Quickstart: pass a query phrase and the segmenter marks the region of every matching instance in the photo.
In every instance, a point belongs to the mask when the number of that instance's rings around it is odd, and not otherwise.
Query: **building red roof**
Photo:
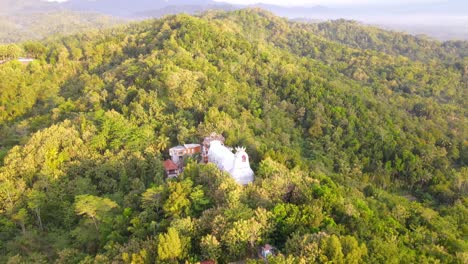
[[[173,170],[177,170],[178,168],[178,167],[172,160],[168,159],[163,162],[163,165],[166,171]]]
[[[201,261],[200,264],[215,264],[217,263],[213,260],[204,260],[206,261]]]

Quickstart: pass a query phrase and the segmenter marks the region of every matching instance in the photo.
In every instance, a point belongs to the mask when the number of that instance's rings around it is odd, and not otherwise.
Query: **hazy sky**
[[[348,6],[357,5],[395,5],[404,4],[419,3],[423,3],[444,2],[444,0],[285,0],[225,0],[214,0],[217,1],[228,2],[238,4],[252,4],[260,2],[265,3],[280,5],[318,5],[331,6],[344,5]]]
[[[245,4],[266,3],[271,4],[288,6],[295,5],[302,5],[300,6],[308,5],[315,6],[313,5],[333,6],[337,6],[370,5],[397,5],[402,4],[421,3],[425,3],[444,2],[448,0],[214,0],[221,2],[227,2],[237,4]],[[46,0],[48,1],[63,2],[68,0]],[[186,1],[190,4],[190,0]],[[165,0],[169,2],[171,0]]]

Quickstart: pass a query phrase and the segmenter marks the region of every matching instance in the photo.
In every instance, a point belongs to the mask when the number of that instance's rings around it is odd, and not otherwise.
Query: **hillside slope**
[[[440,59],[452,61],[468,56],[468,41],[452,41],[440,42],[428,39],[421,36],[414,36],[409,34],[386,31],[376,27],[366,26],[354,21],[348,21],[341,19],[316,24],[304,25],[307,29],[324,38],[341,43],[354,48],[375,50],[395,56],[402,55],[417,60],[429,61],[435,59]]]
[[[394,52],[384,52],[382,44],[360,47],[338,36],[319,33],[313,26],[293,23],[260,10],[241,10],[232,12],[212,12],[199,17],[179,15],[97,32],[90,32],[23,46],[23,53],[34,53],[37,60],[27,65],[12,61],[0,65],[0,202],[0,262],[53,263],[131,262],[140,263],[217,260],[221,263],[249,259],[250,263],[264,263],[256,258],[258,247],[266,243],[274,245],[282,253],[271,259],[271,263],[462,263],[467,257],[467,204],[468,180],[465,118],[468,66],[460,51],[434,50],[423,45],[413,47],[423,55],[394,56]],[[177,144],[197,142],[212,131],[224,134],[229,146],[246,146],[256,178],[253,184],[242,188],[214,166],[190,162],[177,180],[165,181],[161,163],[169,147]],[[385,32],[395,40],[398,36]]]
[[[97,30],[111,27],[125,22],[125,20],[95,13],[84,13],[68,11],[52,11],[50,12],[32,12],[16,14],[0,15],[0,43],[12,43],[25,41],[42,39],[46,37],[50,37],[56,35],[61,35],[72,34],[89,30]]]

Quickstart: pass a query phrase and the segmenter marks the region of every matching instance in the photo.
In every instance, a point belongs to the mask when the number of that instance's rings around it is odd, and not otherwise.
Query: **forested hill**
[[[62,10],[54,10],[50,11],[43,11],[8,14],[0,14],[0,43],[15,43],[30,40],[36,40],[45,38],[93,30],[98,30],[111,27],[126,22],[124,19],[112,17],[96,13],[91,13],[77,12]]]
[[[467,260],[468,206],[468,179],[466,137],[466,109],[468,66],[464,41],[448,50],[431,41],[401,43],[393,32],[384,32],[391,38],[372,42],[353,31],[344,32],[291,22],[259,10],[241,10],[227,13],[212,12],[199,17],[178,15],[97,32],[90,32],[46,41],[0,46],[0,52],[7,60],[0,69],[0,263],[160,263],[195,262],[210,259],[223,263],[246,259],[250,263],[265,263],[257,257],[257,249],[268,242],[281,252],[268,263],[463,263]],[[162,162],[170,146],[183,143],[195,143],[211,132],[223,133],[229,146],[246,146],[256,178],[252,184],[242,187],[215,166],[189,161],[182,175],[176,180],[165,180]],[[23,64],[13,59],[21,55],[36,58],[32,63]],[[359,25],[359,30],[374,31]]]
[[[436,59],[455,61],[460,58],[468,56],[468,41],[450,41],[440,42],[429,39],[424,36],[414,36],[410,34],[394,32],[390,32],[377,27],[363,25],[355,21],[339,19],[320,23],[313,23],[302,25],[307,30],[325,38],[341,43],[354,48],[375,50],[395,56],[402,55],[417,60],[429,61]]]

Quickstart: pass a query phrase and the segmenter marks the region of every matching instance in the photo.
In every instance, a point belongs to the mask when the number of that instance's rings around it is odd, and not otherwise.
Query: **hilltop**
[[[95,13],[89,13],[66,11],[52,11],[48,12],[31,12],[15,14],[0,15],[0,43],[9,43],[22,42],[32,40],[42,39],[49,37],[62,36],[66,34],[71,34],[85,31],[105,29],[127,22],[126,20]]]
[[[36,59],[26,66],[13,60],[0,66],[0,262],[18,263],[82,263],[107,262],[142,263],[217,260],[221,263],[243,260],[258,264],[257,249],[268,242],[282,253],[271,258],[271,263],[433,263],[462,263],[466,259],[467,203],[466,96],[468,76],[465,42],[442,43],[377,29],[347,21],[313,24],[295,23],[258,9],[246,9],[230,12],[209,12],[200,16],[178,15],[36,42],[0,46],[0,54],[15,51],[11,56],[28,55]],[[254,183],[242,187],[215,166],[190,162],[176,180],[166,180],[162,166],[169,146],[200,141],[211,132],[222,133],[228,146],[246,146],[255,175]]]
[[[323,2],[328,6],[314,5],[285,5],[278,1],[278,5],[259,3],[243,5],[234,4],[230,1],[196,0],[189,1],[185,0],[72,0],[51,1],[43,0],[0,0],[0,43],[7,43],[44,38],[56,33],[65,34],[76,33],[83,29],[99,28],[131,20],[136,21],[151,17],[161,17],[174,14],[199,14],[212,10],[222,10],[229,11],[247,8],[260,8],[270,11],[276,15],[298,20],[309,21],[322,21],[342,19],[356,20],[361,23],[374,25],[379,27],[413,34],[422,38],[434,38],[441,41],[454,40],[468,40],[468,35],[466,11],[468,7],[466,1],[456,0],[405,3],[400,1],[377,3],[356,3],[352,4]],[[28,26],[35,29],[28,31]],[[57,14],[61,14],[61,18],[57,18]]]

